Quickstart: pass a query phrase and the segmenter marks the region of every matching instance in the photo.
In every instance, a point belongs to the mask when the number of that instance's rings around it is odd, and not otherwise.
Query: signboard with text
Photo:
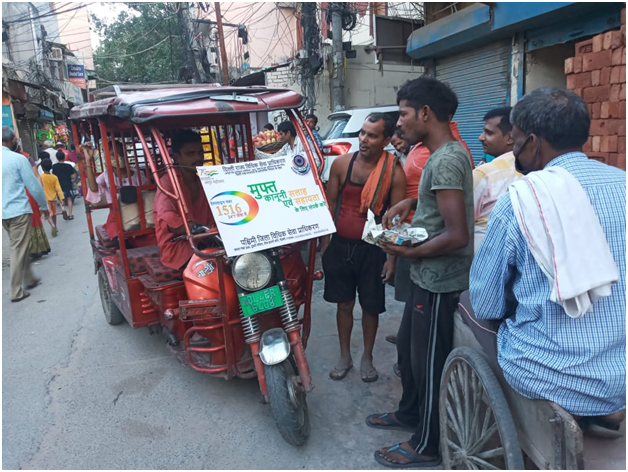
[[[83,89],[87,88],[86,87],[86,78],[85,69],[83,65],[73,64],[67,64],[69,82],[73,83]]]
[[[5,126],[9,127],[13,130],[13,123],[10,105],[2,105],[2,124],[3,128]]]
[[[310,165],[305,157],[298,155],[288,156],[227,165],[198,167],[198,173],[227,253],[231,257],[315,238],[336,232],[335,226],[321,190],[315,182]]]

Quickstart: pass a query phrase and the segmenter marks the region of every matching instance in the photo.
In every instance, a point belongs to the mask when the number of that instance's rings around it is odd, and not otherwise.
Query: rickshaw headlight
[[[237,257],[233,264],[232,273],[237,284],[244,289],[248,291],[255,291],[263,289],[268,285],[272,277],[272,265],[269,259],[261,253],[251,253]]]

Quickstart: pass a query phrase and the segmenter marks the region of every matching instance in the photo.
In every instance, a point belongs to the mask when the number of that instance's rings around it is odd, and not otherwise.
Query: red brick
[[[609,85],[602,85],[604,86],[590,87],[584,88],[583,93],[583,98],[585,102],[590,103],[603,102],[609,100],[610,96],[611,86]]]
[[[609,157],[607,163],[609,165],[613,166],[617,166],[618,156],[618,154],[616,153],[609,153]]]
[[[594,86],[599,86],[600,84],[600,79],[601,71],[599,70],[595,71],[592,71],[590,72],[591,76],[591,85]]]
[[[624,7],[621,11],[621,24],[624,25],[626,24],[626,10]]]
[[[625,66],[614,66],[611,68],[610,83],[613,84],[619,84],[624,83],[626,82],[625,77]]]
[[[599,136],[595,136],[591,138],[591,150],[594,152],[599,152],[600,150],[601,137]]]
[[[626,154],[625,152],[623,153],[618,153],[617,163],[617,167],[621,169],[626,170]]]
[[[591,104],[592,111],[591,112],[591,118],[594,119],[598,119],[600,118],[601,110],[601,103],[595,103]]]
[[[575,94],[581,97],[583,96],[583,89],[581,88],[577,88],[572,90]]]
[[[620,91],[618,95],[618,99],[622,100],[626,100],[626,84],[624,83],[625,84],[621,84]]]
[[[588,155],[589,159],[594,159],[604,163],[607,163],[608,159],[608,153],[594,152],[593,152]]]
[[[595,70],[599,70],[605,67],[611,66],[612,60],[612,50],[606,50],[595,53],[588,53],[583,55],[583,71],[585,72]]]
[[[619,120],[619,122],[617,126],[618,130],[617,132],[618,136],[626,136],[626,120]]]
[[[600,118],[604,119],[609,118],[619,118],[619,102],[615,101],[608,101],[601,104]]]
[[[625,49],[623,48],[619,48],[614,50],[613,49],[612,58],[612,65],[621,65],[623,56],[625,55]]]
[[[592,83],[592,72],[586,72],[584,73],[576,74],[572,74],[567,76],[567,89],[573,90],[579,88],[591,87]]]
[[[587,40],[576,43],[575,48],[577,57],[578,56],[583,56],[584,54],[591,53],[592,51],[592,38]]]
[[[611,67],[604,67],[600,72],[600,85],[606,85],[610,83],[610,77],[612,69]]]
[[[592,150],[592,137],[589,137],[589,138],[585,143],[583,146],[582,151],[585,153],[591,152]]]
[[[624,65],[626,64],[626,50],[625,45],[622,49],[622,55],[621,64]]]
[[[581,56],[577,56],[573,58],[574,60],[573,66],[574,68],[573,72],[575,73],[579,73],[582,72],[582,58]]]
[[[610,100],[612,101],[616,101],[620,99],[621,88],[621,84],[615,84],[611,86]]]
[[[611,32],[611,43],[610,48],[614,50],[620,48],[624,45],[623,42],[623,36],[621,30],[616,30]]]
[[[626,83],[626,67],[624,64],[620,69],[620,83]]]
[[[611,49],[612,37],[612,31],[609,31],[605,33],[604,32],[603,39],[602,49],[607,50],[607,49]]]
[[[617,142],[618,138],[615,134],[610,136],[602,136],[600,143],[600,152],[607,152],[611,153],[613,152],[617,152]]]
[[[576,58],[569,58],[565,60],[564,67],[564,71],[565,75],[573,74],[574,72],[574,59]],[[613,58],[615,55],[614,53]]]
[[[619,109],[618,118],[622,119],[626,119],[626,100],[619,102]]]
[[[621,125],[620,120],[609,119],[605,120],[601,120],[593,119],[591,122],[590,134],[594,136],[600,136],[617,135]],[[625,119],[624,121],[624,133],[625,131]]]
[[[595,53],[602,51],[604,48],[603,49],[604,38],[604,34],[600,34],[595,36],[592,38],[592,52]]]
[[[624,138],[618,138],[618,152],[621,153],[625,153],[626,151],[626,139]]]

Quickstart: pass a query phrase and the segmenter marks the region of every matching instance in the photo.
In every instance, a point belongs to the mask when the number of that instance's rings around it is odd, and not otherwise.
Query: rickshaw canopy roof
[[[124,86],[114,86],[111,93],[116,95],[71,108],[70,119],[76,120],[108,116],[135,123],[139,123],[166,117],[258,112],[265,112],[275,110],[301,108],[305,99],[299,94],[289,89],[260,87],[235,87],[202,85],[174,86],[158,88],[149,85],[144,87],[136,86],[130,91],[123,90]]]

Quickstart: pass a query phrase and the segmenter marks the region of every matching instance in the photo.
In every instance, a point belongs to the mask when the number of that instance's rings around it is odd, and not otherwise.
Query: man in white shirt
[[[484,149],[485,153],[497,157],[490,162],[480,165],[473,171],[474,191],[475,229],[474,240],[475,251],[476,253],[484,237],[490,214],[499,198],[506,193],[509,185],[522,176],[515,169],[515,159],[512,151],[514,142],[511,136],[512,126],[510,122],[510,114],[513,107],[507,106],[490,110],[484,117],[485,124],[482,133],[478,138]]]
[[[281,141],[284,145],[277,153],[269,154],[263,152],[255,149],[255,159],[263,159],[300,154],[306,158],[306,152],[300,139],[297,135],[296,131],[293,125],[290,121],[284,121],[278,125],[277,130],[279,134]],[[316,164],[318,168],[320,164],[320,157],[317,155],[315,150],[313,150]]]

